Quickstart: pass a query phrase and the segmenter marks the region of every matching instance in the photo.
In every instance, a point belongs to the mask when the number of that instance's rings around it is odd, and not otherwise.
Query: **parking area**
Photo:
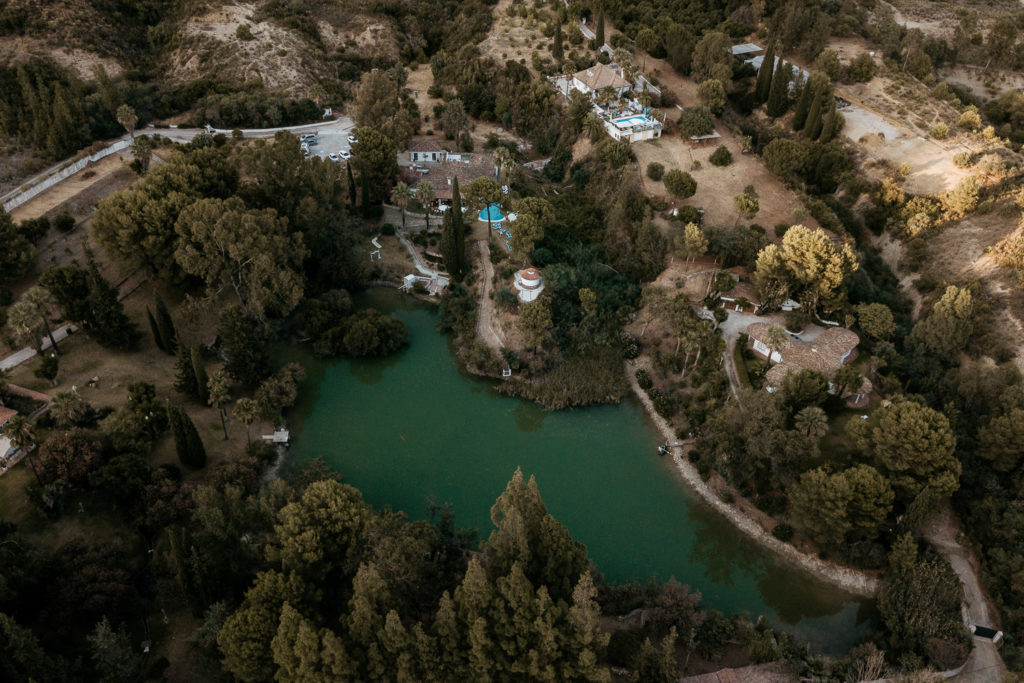
[[[330,153],[337,154],[343,151],[350,152],[351,146],[347,138],[355,128],[355,123],[348,119],[341,123],[327,127],[321,131],[315,131],[318,137],[317,143],[309,146],[310,156],[318,156],[326,159]]]

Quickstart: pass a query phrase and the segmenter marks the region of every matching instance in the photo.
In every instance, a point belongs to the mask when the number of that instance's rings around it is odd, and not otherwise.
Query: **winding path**
[[[678,470],[689,485],[706,503],[728,519],[735,527],[778,556],[821,580],[837,586],[853,594],[872,597],[877,593],[878,581],[875,577],[856,570],[838,566],[801,552],[790,544],[780,541],[766,531],[756,522],[734,507],[724,502],[700,476],[696,469],[685,456],[689,446],[672,446],[669,451]],[[635,370],[642,366],[634,361],[626,361],[626,373],[632,389],[667,442],[672,443],[676,438],[673,430],[666,420],[657,413],[649,396],[640,387],[635,376]]]
[[[496,332],[493,326],[494,312],[494,303],[491,297],[491,285],[494,273],[487,242],[480,240],[479,245],[482,281],[480,298],[477,310],[476,333],[477,338],[482,340],[491,348],[498,352],[505,344]]]
[[[927,523],[922,529],[922,535],[932,546],[946,557],[962,583],[967,610],[965,617],[972,624],[994,627],[996,614],[985,598],[978,575],[977,563],[970,548],[961,544],[958,539],[961,534],[957,520],[947,503],[941,513]],[[989,639],[974,637],[973,649],[962,672],[951,680],[975,683],[997,683],[1003,680],[1007,670],[995,645]]]

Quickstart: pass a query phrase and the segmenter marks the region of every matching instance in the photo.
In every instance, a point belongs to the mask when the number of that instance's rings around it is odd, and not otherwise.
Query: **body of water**
[[[375,290],[363,301],[400,318],[410,330],[411,347],[389,358],[364,361],[300,359],[308,372],[299,403],[288,415],[294,438],[289,468],[321,456],[373,505],[405,511],[412,518],[427,518],[429,504],[453,503],[457,526],[478,528],[482,540],[490,533],[489,509],[518,466],[527,476],[535,475],[548,510],[584,545],[597,568],[608,580],[616,582],[676,579],[702,594],[705,605],[730,613],[762,614],[778,626],[795,632],[823,650],[847,649],[870,623],[871,603],[843,593],[779,561],[708,508],[687,489],[669,459],[656,455],[659,437],[639,404],[631,400],[618,405],[549,413],[524,400],[497,395],[487,383],[461,375],[444,337],[436,331],[436,310],[390,290]]]

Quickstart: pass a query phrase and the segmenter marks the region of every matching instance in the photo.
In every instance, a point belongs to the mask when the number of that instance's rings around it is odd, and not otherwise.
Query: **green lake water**
[[[404,352],[385,359],[363,361],[300,359],[308,372],[299,403],[287,416],[294,437],[288,469],[321,456],[373,505],[405,511],[412,518],[427,518],[429,503],[453,503],[457,526],[478,528],[482,540],[490,533],[489,509],[517,467],[536,477],[547,508],[587,549],[599,572],[614,582],[676,579],[702,594],[704,604],[720,610],[766,616],[774,625],[797,633],[816,647],[828,651],[848,648],[871,623],[872,603],[850,596],[780,562],[706,506],[686,487],[669,459],[657,456],[658,435],[638,402],[549,413],[524,400],[497,395],[490,384],[461,375],[444,337],[436,331],[437,312],[392,290],[374,290],[364,302],[398,316],[410,330],[411,344]]]

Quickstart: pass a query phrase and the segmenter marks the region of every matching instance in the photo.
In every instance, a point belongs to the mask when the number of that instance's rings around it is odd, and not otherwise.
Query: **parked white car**
[[[338,153],[338,155],[342,159],[347,160],[351,158],[352,156],[351,152],[343,150]]]
[[[347,139],[350,144],[354,144],[358,143],[358,140],[351,134],[347,136]]]
[[[339,154],[334,153],[330,153],[327,155],[329,160],[336,163],[340,161],[340,157]]]

